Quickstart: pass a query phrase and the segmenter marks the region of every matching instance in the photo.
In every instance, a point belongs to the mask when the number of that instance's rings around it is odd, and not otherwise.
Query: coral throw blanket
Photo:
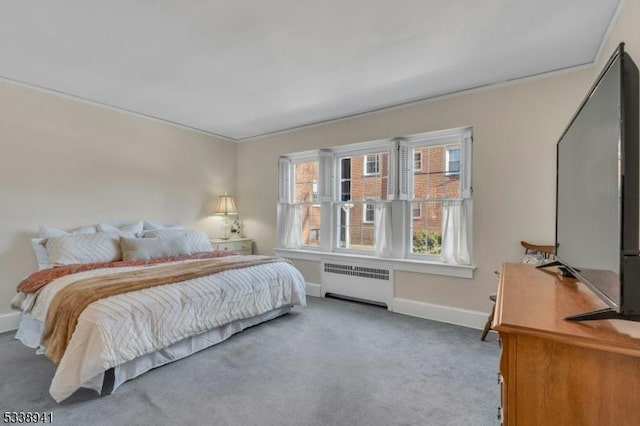
[[[41,344],[46,347],[46,354],[55,364],[59,363],[73,334],[80,315],[87,306],[98,300],[128,292],[194,279],[224,271],[277,262],[289,262],[285,259],[270,257],[255,259],[209,259],[174,265],[158,266],[110,275],[87,278],[78,280],[59,291],[53,299],[47,315]]]
[[[34,272],[19,283],[17,291],[27,294],[36,292],[51,282],[59,278],[76,273],[98,269],[113,268],[132,266],[139,266],[152,265],[170,262],[189,260],[217,258],[236,255],[232,252],[218,250],[216,251],[204,252],[196,253],[192,255],[155,258],[143,260],[116,261],[112,262],[104,262],[85,264],[77,264],[52,267]]]

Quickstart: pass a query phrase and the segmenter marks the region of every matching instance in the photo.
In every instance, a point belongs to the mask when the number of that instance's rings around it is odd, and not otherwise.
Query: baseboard
[[[317,297],[321,297],[321,286],[322,285],[313,283],[307,282],[306,283],[306,294],[309,296]]]
[[[0,333],[9,331],[17,329],[19,321],[20,315],[19,311],[14,313],[0,314]]]
[[[453,324],[472,328],[482,330],[489,314],[482,312],[463,309],[442,305],[438,305],[399,298],[395,298],[393,304],[393,311],[401,314]]]
[[[399,298],[394,298],[392,310],[396,313],[453,324],[459,325],[482,330],[488,316],[488,313],[463,309],[442,305],[438,305]],[[17,329],[19,321],[20,314],[16,311],[15,313],[0,314],[0,333]],[[306,292],[308,296],[321,297],[321,284],[306,282]]]

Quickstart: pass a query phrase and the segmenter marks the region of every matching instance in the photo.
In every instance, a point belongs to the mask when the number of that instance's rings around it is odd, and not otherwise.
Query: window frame
[[[312,200],[311,200],[314,205],[314,206],[318,205],[319,196],[318,189],[318,179],[314,179],[312,183]]]
[[[313,199],[313,184],[317,181],[319,185],[321,171],[320,156],[317,151],[309,151],[289,157],[281,157],[280,162],[284,159],[288,160],[287,180],[289,184],[289,188],[281,188],[278,203],[278,219],[280,216],[280,204],[300,205],[302,210],[300,214],[304,215],[304,209],[310,211],[318,208],[318,201]],[[298,201],[295,196],[296,180],[295,182],[296,167],[301,163],[318,162],[318,179],[313,179],[312,184],[312,195],[310,201]],[[304,241],[303,235],[304,224],[301,217],[301,240],[300,250],[319,250],[319,245],[305,244],[301,242]],[[279,238],[282,231],[282,224],[278,221],[277,227],[278,233]],[[317,232],[319,242],[322,242],[322,232]],[[321,224],[324,213],[321,209],[320,214],[320,222]],[[311,239],[311,230],[317,228],[310,228],[309,241],[317,241]]]
[[[460,150],[460,171],[451,173],[460,176],[461,199],[471,199],[471,158],[472,128],[460,128],[450,130],[426,133],[397,138],[338,146],[333,148],[281,156],[297,163],[316,158],[321,154],[318,177],[319,197],[315,205],[320,205],[321,213],[319,237],[321,245],[306,245],[298,249],[280,249],[288,252],[292,251],[332,254],[336,256],[361,256],[365,258],[379,259],[371,250],[362,250],[340,247],[340,210],[344,204],[361,204],[363,208],[361,226],[375,224],[375,210],[377,203],[390,203],[392,222],[391,256],[384,259],[414,264],[444,265],[440,255],[411,254],[413,247],[412,235],[414,221],[426,217],[422,203],[437,200],[413,198],[414,185],[413,178],[416,171],[425,171],[424,152],[415,152],[416,148],[428,146],[443,146],[448,154],[447,146],[458,145]],[[387,179],[386,184],[381,186],[382,193],[387,188],[387,193],[380,199],[372,200],[368,197],[363,200],[353,200],[353,183],[350,188],[349,200],[341,200],[342,183],[348,181],[353,182],[353,160],[350,164],[349,178],[344,180],[341,170],[341,161],[348,157],[352,159],[360,155],[364,157],[363,176],[378,176],[382,179]],[[375,155],[378,173],[365,174],[367,159],[371,159]],[[472,265],[453,265],[447,264],[446,271],[458,268],[473,270]],[[369,222],[366,217],[367,205],[373,206],[374,220]],[[420,217],[414,217],[411,204],[417,202],[420,209]],[[471,240],[473,215],[468,216],[467,226]],[[416,169],[416,153],[419,154],[420,169]],[[449,159],[447,155],[444,168],[449,168]],[[281,225],[278,221],[278,236],[281,237]],[[382,161],[383,157],[390,163],[383,166]],[[291,187],[295,187],[295,181],[290,181]],[[383,169],[387,175],[381,176]],[[470,247],[474,246],[470,240]]]
[[[418,210],[419,214],[417,215],[418,216],[414,215],[414,208],[412,207],[410,208],[411,212],[411,219],[414,220],[418,220],[422,219],[422,204],[420,203],[418,203]],[[412,202],[410,205],[413,204]]]
[[[465,180],[463,176],[471,177],[471,155],[466,160],[463,153],[465,150],[471,154],[472,129],[468,128],[454,131],[431,134],[416,135],[407,141],[409,152],[413,152],[417,149],[424,148],[442,147],[445,152],[443,176],[459,176],[458,184],[460,189],[460,198],[445,197],[441,198],[416,198],[414,192],[415,164],[411,164],[407,175],[409,179],[408,186],[408,195],[407,202],[412,203],[420,203],[422,211],[422,203],[439,202],[446,200],[451,200],[471,198],[471,192],[470,179],[467,180],[469,188],[465,188]],[[413,220],[409,220],[410,225],[404,228],[404,237],[407,243],[405,258],[410,259],[430,261],[441,261],[441,254],[431,254],[413,253],[413,237],[414,231]],[[449,150],[453,148],[460,151],[460,171],[449,173],[447,170],[449,166]],[[472,217],[468,225],[470,230],[472,226]],[[411,219],[411,210],[408,214]],[[425,230],[428,234],[428,226]]]
[[[430,261],[439,261],[441,258],[441,254],[419,253],[412,253],[413,245],[413,240],[414,230],[416,229],[413,225],[413,219],[410,226],[405,229],[405,232],[407,236],[407,241],[411,244],[407,247],[406,258],[408,259],[412,259]],[[421,204],[426,203],[436,203],[441,202],[435,200],[421,199],[421,201],[410,200],[410,202],[416,202],[420,203],[421,213],[423,209]],[[426,235],[424,236],[428,239],[428,234],[430,230],[428,228],[417,228],[420,230],[424,230]],[[427,207],[427,212],[429,209]],[[428,213],[424,215],[425,217]],[[425,218],[420,218],[423,220]],[[440,208],[442,209],[442,205]],[[428,218],[425,220],[429,220]],[[442,239],[442,232],[441,237]]]
[[[375,200],[368,200],[363,203],[363,214],[362,223],[365,224],[374,224],[375,222]],[[367,217],[367,216],[370,211],[374,217],[370,221]],[[368,208],[371,206],[371,209]]]
[[[364,154],[363,169],[363,177],[374,176],[379,176],[381,167],[380,166],[380,157],[379,153],[374,153],[370,154]],[[372,163],[376,165],[376,171],[374,172],[368,172],[369,158],[369,157],[375,155],[375,161]]]
[[[375,216],[372,222],[366,221],[365,214],[366,204],[373,200],[374,204],[384,198],[376,196],[365,197],[361,200],[354,200],[354,169],[354,158],[359,157],[363,158],[362,173],[362,178],[375,177],[384,178],[382,174],[383,168],[382,159],[384,154],[389,152],[390,147],[395,143],[391,140],[380,140],[369,142],[346,145],[334,148],[333,174],[336,178],[334,184],[334,197],[332,205],[332,217],[334,221],[331,229],[332,245],[332,251],[337,253],[352,254],[372,255],[375,250],[375,239],[373,249],[353,249],[349,239],[350,235],[345,235],[346,247],[341,247],[341,214],[340,210],[342,205],[350,205],[353,209],[354,205],[362,205],[363,212],[361,225],[375,225]],[[367,159],[375,154],[378,173],[365,175]],[[343,161],[347,158],[351,160],[349,178],[343,177]],[[343,200],[342,188],[345,181],[351,182],[348,200]],[[348,229],[353,218],[351,213]],[[388,194],[379,194],[384,197]]]
[[[363,209],[363,213],[367,201],[351,201],[333,203],[333,215],[335,222],[332,230],[331,231],[335,239],[333,243],[333,253],[339,253],[347,255],[367,255],[371,256],[375,249],[375,241],[373,249],[352,248],[353,244],[351,245],[349,229],[351,226],[353,215],[350,210],[347,215],[347,223],[345,233],[345,240],[347,247],[340,247],[341,240],[340,237],[341,229],[339,216],[342,209],[346,206],[352,209],[357,205],[361,205]],[[369,225],[372,223],[364,222],[364,219],[360,225]]]
[[[414,173],[423,171],[422,164],[423,164],[422,159],[422,152],[415,152],[414,150],[413,169]],[[420,167],[418,168],[415,167],[416,162],[416,158],[414,157],[418,154],[419,158]]]
[[[445,147],[445,175],[447,176],[460,175],[460,170],[462,166],[462,161],[461,157],[462,151],[461,147],[457,148]],[[458,151],[458,171],[451,171],[450,166],[451,166],[450,153],[452,151]]]

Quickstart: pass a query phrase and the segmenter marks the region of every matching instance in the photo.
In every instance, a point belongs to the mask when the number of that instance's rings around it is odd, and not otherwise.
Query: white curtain
[[[301,205],[288,204],[284,203],[280,205],[280,219],[281,234],[280,248],[297,249],[301,247]]]
[[[376,256],[386,257],[390,257],[392,253],[392,236],[391,203],[377,203],[375,206],[375,252]]]
[[[470,201],[468,198],[463,200],[455,200],[443,201],[442,233],[441,252],[441,256],[446,263],[469,265],[471,261],[470,250],[470,239],[468,233],[468,221]]]

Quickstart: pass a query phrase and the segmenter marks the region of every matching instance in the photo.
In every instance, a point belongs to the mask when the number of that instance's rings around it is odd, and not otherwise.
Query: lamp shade
[[[222,215],[233,215],[238,213],[233,197],[229,195],[225,194],[220,196],[214,213]]]

